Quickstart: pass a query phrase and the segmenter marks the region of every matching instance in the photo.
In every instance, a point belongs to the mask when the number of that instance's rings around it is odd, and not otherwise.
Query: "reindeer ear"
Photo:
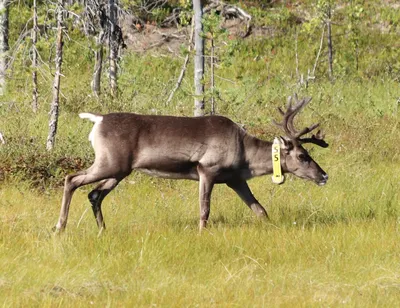
[[[278,139],[279,140],[281,149],[285,151],[287,153],[292,150],[294,146],[293,145],[292,141],[288,138],[280,136]]]

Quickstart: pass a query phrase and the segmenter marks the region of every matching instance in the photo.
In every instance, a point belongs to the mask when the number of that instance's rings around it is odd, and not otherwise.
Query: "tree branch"
[[[193,37],[194,33],[194,18],[192,18],[191,32],[190,35],[188,47],[188,52],[186,56],[178,79],[175,86],[171,92],[169,96],[167,101],[166,101],[165,105],[169,105],[176,91],[177,91],[181,84],[183,80],[189,59],[190,54],[192,46]]]

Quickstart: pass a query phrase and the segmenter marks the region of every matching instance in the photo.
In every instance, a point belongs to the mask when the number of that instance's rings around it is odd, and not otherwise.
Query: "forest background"
[[[50,231],[57,220],[65,175],[89,166],[93,160],[93,152],[87,139],[92,125],[77,116],[79,112],[129,112],[191,116],[194,112],[193,49],[190,45],[192,10],[192,1],[149,1],[116,2],[120,33],[116,57],[117,89],[111,84],[111,29],[102,26],[96,10],[102,2],[66,1],[63,6],[63,48],[60,84],[58,128],[53,149],[46,148],[49,131],[49,114],[54,95],[58,35],[57,2],[37,1],[37,28],[33,16],[34,1],[0,2],[8,7],[0,12],[8,14],[8,48],[2,48],[1,58],[6,60],[1,78],[0,119],[0,300],[3,306],[90,306],[96,304],[106,306],[329,306],[341,304],[351,306],[396,306],[400,304],[399,177],[400,32],[400,5],[395,1],[354,0],[350,1],[309,0],[299,1],[206,1],[204,18],[205,58],[204,92],[205,112],[224,115],[245,126],[248,132],[267,141],[282,133],[270,122],[279,116],[277,111],[293,93],[314,98],[299,117],[299,126],[320,121],[330,147],[326,149],[310,148],[311,155],[331,175],[328,184],[323,188],[290,176],[284,185],[274,186],[268,177],[254,179],[250,185],[256,197],[266,206],[271,218],[269,222],[259,222],[234,194],[222,186],[215,189],[208,232],[198,235],[197,182],[156,179],[134,173],[108,197],[103,206],[108,231],[99,238],[86,195],[90,188],[82,188],[74,195],[67,232],[57,237]],[[104,51],[99,90],[92,89],[99,48]],[[188,64],[180,86],[172,94],[187,57]],[[104,2],[104,13],[109,17],[110,2]],[[37,75],[37,92],[33,85],[33,72]],[[32,28],[38,30],[35,44]],[[32,65],[36,53],[37,65]]]

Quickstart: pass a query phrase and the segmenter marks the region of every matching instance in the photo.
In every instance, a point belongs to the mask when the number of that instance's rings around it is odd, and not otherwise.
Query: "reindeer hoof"
[[[199,229],[200,232],[204,229],[206,228],[207,221],[205,220],[200,220]]]
[[[59,227],[56,225],[51,229],[52,231],[53,232],[57,234],[59,234],[63,232],[65,228],[61,227]]]

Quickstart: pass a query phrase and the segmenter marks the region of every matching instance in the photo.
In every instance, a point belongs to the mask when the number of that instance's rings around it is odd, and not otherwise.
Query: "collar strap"
[[[272,182],[276,184],[280,184],[284,182],[284,177],[282,174],[281,166],[280,147],[280,143],[278,139],[279,138],[274,138],[274,140],[272,146],[272,159],[273,171]]]

